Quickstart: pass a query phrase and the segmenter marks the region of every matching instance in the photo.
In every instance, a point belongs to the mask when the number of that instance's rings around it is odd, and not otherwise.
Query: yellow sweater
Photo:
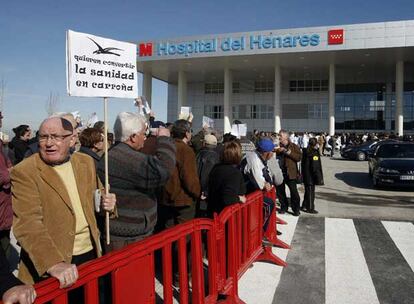
[[[75,214],[76,226],[74,246],[73,251],[73,255],[80,255],[87,252],[92,250],[93,248],[90,235],[89,226],[87,222],[83,211],[77,186],[72,166],[70,161],[63,164],[53,167],[56,171],[62,180],[68,192],[72,207]]]

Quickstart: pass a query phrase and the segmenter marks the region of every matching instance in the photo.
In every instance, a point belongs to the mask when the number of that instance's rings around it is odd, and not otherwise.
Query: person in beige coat
[[[20,280],[27,284],[34,283],[51,276],[59,280],[61,289],[74,285],[78,277],[77,266],[76,266],[101,255],[98,230],[95,217],[94,194],[96,189],[100,189],[102,185],[97,178],[93,159],[89,156],[81,153],[69,153],[76,141],[72,125],[66,119],[55,117],[44,120],[39,129],[39,152],[21,162],[11,172],[12,192],[12,203],[14,215],[13,224],[13,230],[17,240],[22,248],[19,275]],[[103,210],[113,212],[116,199],[114,194],[102,195],[101,206]]]

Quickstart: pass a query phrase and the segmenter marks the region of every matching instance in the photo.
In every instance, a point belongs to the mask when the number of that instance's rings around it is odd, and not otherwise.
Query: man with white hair
[[[139,151],[143,146],[146,139],[148,128],[145,117],[137,113],[123,112],[117,116],[114,126],[115,140],[117,144],[108,152],[109,164],[109,182],[111,186],[111,191],[117,195],[118,205],[118,217],[110,221],[111,244],[106,251],[116,250],[151,235],[157,221],[157,190],[167,182],[175,165],[175,146],[168,129],[159,127],[154,155],[147,155]],[[98,163],[98,173],[102,180],[105,174],[104,157]]]
[[[69,287],[75,283],[78,278],[77,266],[101,255],[98,229],[95,216],[94,192],[98,189],[103,190],[102,185],[97,178],[93,158],[81,153],[70,153],[70,149],[75,145],[74,129],[70,122],[63,118],[55,117],[44,120],[39,129],[39,152],[24,160],[14,167],[11,173],[11,177],[13,200],[13,231],[22,248],[20,258],[19,279],[26,284],[32,284],[50,276],[58,278],[61,288]],[[116,197],[112,194],[102,194],[101,209],[110,212],[114,211]]]

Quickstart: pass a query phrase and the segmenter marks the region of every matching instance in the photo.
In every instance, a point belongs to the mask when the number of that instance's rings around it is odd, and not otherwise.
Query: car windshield
[[[375,156],[382,158],[414,158],[414,144],[384,144],[386,145],[382,145],[378,148],[377,155]]]

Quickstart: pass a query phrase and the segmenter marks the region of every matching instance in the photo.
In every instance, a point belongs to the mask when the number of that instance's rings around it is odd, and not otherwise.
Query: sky
[[[221,0],[197,1],[174,1],[102,0],[98,1],[86,0],[44,0],[28,1],[20,0],[10,1],[2,0],[0,4],[0,80],[5,82],[4,101],[2,107],[4,119],[2,131],[11,135],[10,129],[21,124],[29,124],[35,131],[47,114],[47,100],[51,93],[58,96],[57,111],[64,112],[79,111],[84,120],[94,112],[103,120],[103,103],[101,99],[91,98],[69,97],[66,91],[65,34],[68,29],[113,39],[133,42],[185,36],[303,27],[403,20],[414,19],[414,0],[382,0],[346,1],[324,0],[246,1],[242,0],[232,1]],[[167,84],[153,79],[152,102],[157,119],[165,121],[167,116]],[[122,99],[109,99],[109,124],[110,129],[118,112],[125,111],[135,111],[132,100]],[[138,83],[139,95],[142,91],[140,77]]]

